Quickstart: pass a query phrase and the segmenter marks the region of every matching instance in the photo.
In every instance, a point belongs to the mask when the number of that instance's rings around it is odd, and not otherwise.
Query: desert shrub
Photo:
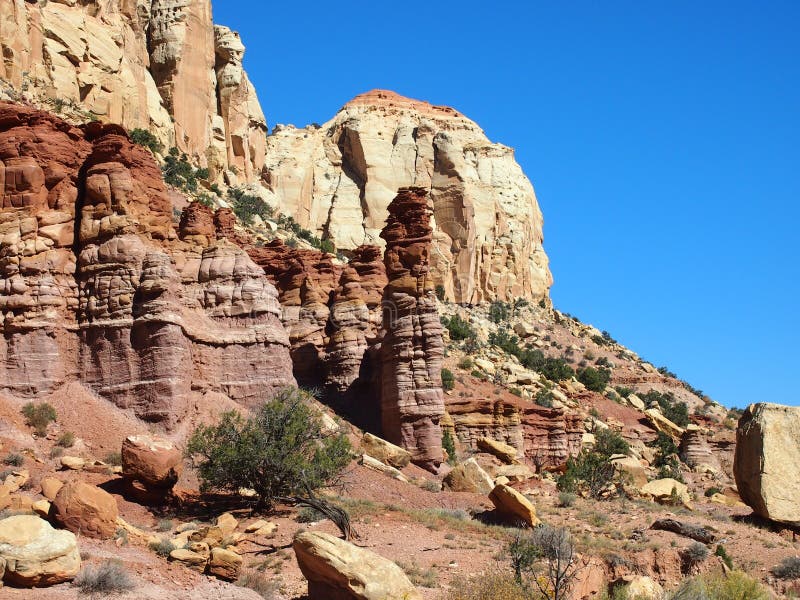
[[[622,386],[616,386],[615,391],[622,397],[627,399],[630,395],[634,393],[634,389]]]
[[[455,385],[455,379],[453,374],[450,370],[446,368],[441,368],[441,374],[442,388],[446,391],[452,390]]]
[[[249,588],[266,600],[274,600],[279,597],[282,598],[280,594],[280,587],[279,583],[271,579],[265,574],[255,570],[249,569],[241,572],[240,576],[235,583],[240,587]]]
[[[457,460],[455,442],[451,433],[449,429],[444,429],[442,437],[442,448],[446,451],[447,455],[447,462],[454,465]]]
[[[521,531],[515,534],[506,548],[514,575],[514,579],[528,594],[536,588],[545,599],[560,600],[567,598],[580,568],[578,556],[568,529],[544,525],[531,531]]]
[[[729,569],[733,570],[734,568],[733,560],[727,552],[725,548],[722,544],[718,544],[715,550],[715,556],[718,556],[725,564]]]
[[[350,461],[350,443],[344,434],[323,434],[320,415],[309,405],[309,396],[297,388],[286,388],[253,410],[253,416],[245,417],[235,410],[224,412],[216,425],[197,427],[187,444],[187,454],[200,458],[198,472],[203,490],[214,489],[226,490],[236,493],[243,487],[255,490],[261,508],[270,508],[280,496],[301,495],[317,489],[334,479]]]
[[[151,542],[148,547],[158,555],[164,557],[168,557],[172,551],[176,549],[175,545],[173,544],[171,540],[165,539],[160,539],[160,540]]]
[[[86,565],[77,576],[74,581],[74,585],[78,587],[81,593],[91,595],[104,595],[129,591],[135,587],[135,583],[120,561],[109,560],[97,565]]]
[[[706,560],[709,555],[709,550],[705,545],[699,542],[694,542],[684,549],[682,554],[684,560],[689,567],[692,567]]]
[[[157,524],[156,529],[161,532],[165,532],[170,531],[174,528],[174,522],[170,519],[160,519]]]
[[[62,448],[69,448],[73,446],[75,442],[75,435],[72,431],[67,431],[60,436],[57,441],[56,445]]]
[[[661,393],[655,390],[651,390],[646,393],[639,396],[648,405],[652,402],[657,402],[664,416],[679,426],[684,427],[690,423],[689,416],[688,407],[686,403],[677,401],[671,392]]]
[[[477,338],[477,334],[475,330],[469,322],[463,319],[459,315],[455,315],[450,318],[442,317],[442,323],[448,331],[451,339],[457,341]]]
[[[707,489],[704,493],[705,498],[706,497],[710,497],[722,492],[721,488],[714,486],[712,486]]]
[[[412,584],[419,587],[432,588],[438,587],[438,573],[432,568],[424,568],[412,561],[412,563],[398,562],[398,566],[405,572]]]
[[[507,303],[500,301],[493,301],[490,305],[488,318],[493,322],[497,324],[507,321],[510,315],[510,308]]]
[[[628,443],[617,433],[610,430],[601,430],[596,433],[596,442],[593,448],[582,450],[577,456],[568,458],[565,472],[557,478],[557,489],[562,492],[574,493],[584,489],[592,497],[597,499],[608,489],[610,484],[617,482],[618,475],[615,466],[607,460],[614,454],[627,454],[629,447]]]
[[[678,449],[672,437],[662,432],[658,432],[657,438],[648,445],[657,451],[652,465],[658,469],[658,478],[672,478],[682,482],[683,478],[681,470],[680,462],[677,455]]]
[[[759,582],[741,571],[732,571],[726,575],[716,574],[696,577],[685,581],[671,596],[669,600],[769,600],[771,596],[767,589],[762,586]]]
[[[423,479],[419,486],[420,488],[429,492],[436,493],[443,491],[441,485],[438,481],[431,479]]]
[[[255,216],[259,216],[263,220],[267,220],[272,218],[274,214],[274,209],[260,198],[257,196],[244,193],[241,189],[232,188],[227,192],[232,205],[232,209],[234,213],[241,222],[245,224],[250,224]]]
[[[577,499],[577,495],[573,493],[569,492],[559,492],[558,498],[559,502],[559,506],[567,508],[572,507]]]
[[[66,450],[62,447],[58,446],[54,446],[50,451],[48,456],[52,459],[58,458],[64,455]]]
[[[620,454],[627,455],[630,450],[628,442],[617,432],[610,429],[604,429],[596,432],[595,437],[596,441],[593,450],[596,453],[607,458],[616,454]]]
[[[446,292],[445,287],[441,284],[437,284],[435,287],[435,292],[436,296],[439,301],[443,301],[445,300]]]
[[[24,458],[21,454],[11,452],[3,460],[4,465],[19,467],[24,464]]]
[[[611,375],[610,369],[602,368],[596,369],[592,367],[586,367],[578,370],[577,373],[577,379],[582,383],[590,390],[600,392],[604,390],[610,379]]]
[[[106,464],[114,466],[122,466],[122,459],[120,451],[113,451],[106,454],[103,460]]]
[[[53,406],[45,402],[36,404],[31,401],[23,406],[21,412],[26,419],[27,425],[33,427],[37,435],[42,437],[46,434],[47,428],[51,422],[55,422],[57,418],[56,410]]]
[[[772,568],[772,574],[781,579],[796,579],[800,578],[800,558],[796,557],[787,557],[780,564]]]
[[[530,596],[514,579],[513,575],[499,572],[491,572],[487,574],[476,575],[468,578],[458,578],[453,581],[449,593],[444,597],[447,600],[530,600]]]
[[[315,508],[308,506],[304,506],[298,509],[296,521],[302,523],[312,523],[321,521],[327,518],[325,514]]]
[[[139,128],[135,128],[129,132],[129,137],[132,142],[147,148],[153,153],[161,153],[163,150],[163,145],[153,133],[147,130]]]
[[[546,388],[543,388],[538,391],[536,397],[535,395],[534,401],[537,405],[549,408],[553,407],[553,396],[552,391]]]
[[[197,181],[204,178],[199,177],[197,171],[191,164],[186,154],[180,154],[177,148],[172,147],[165,158],[162,167],[162,172],[165,182],[175,187],[188,191],[193,192],[197,190]],[[207,170],[205,170],[207,179]]]
[[[474,365],[474,360],[468,356],[461,359],[458,364],[458,367],[462,369],[468,370],[472,369]]]

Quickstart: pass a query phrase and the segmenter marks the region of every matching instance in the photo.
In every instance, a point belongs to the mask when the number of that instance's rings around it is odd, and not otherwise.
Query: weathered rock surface
[[[73,579],[80,569],[81,560],[75,535],[68,531],[54,529],[47,521],[32,515],[17,515],[0,520],[0,560],[3,564],[2,582],[20,587],[44,586],[57,584]]]
[[[368,550],[361,548],[328,534],[319,532],[304,532],[295,537],[293,547],[300,569],[308,581],[308,593],[310,600],[419,600],[421,597],[402,570],[394,563]]]
[[[494,482],[487,472],[480,466],[474,458],[470,458],[465,461],[453,467],[451,471],[443,478],[443,486],[451,491],[489,494],[494,487]]]
[[[276,289],[242,249],[224,240],[182,240],[172,220],[172,205],[150,152],[130,142],[121,128],[95,123],[76,128],[51,115],[17,105],[0,103],[0,181],[4,182],[0,209],[1,337],[0,388],[22,396],[42,395],[68,381],[77,380],[121,407],[132,409],[140,418],[171,424],[181,417],[190,394],[211,390],[248,404],[292,382],[288,337],[282,326]]]
[[[365,453],[393,467],[400,469],[408,465],[411,459],[411,455],[408,451],[369,433],[365,433],[362,437],[361,446]]]
[[[105,539],[113,537],[117,529],[118,507],[115,499],[107,492],[95,486],[79,481],[67,483],[60,489],[53,502],[53,517],[55,521],[70,531],[89,537]]]
[[[768,403],[757,403],[749,406],[740,418],[736,434],[736,444],[734,466],[734,474],[740,497],[759,516],[779,522],[795,525],[800,524],[800,433],[800,407],[792,407]]]
[[[158,436],[144,434],[129,436],[124,440],[121,448],[122,468],[123,478],[139,481],[148,487],[166,491],[172,488],[177,481],[182,471],[182,453],[172,442]]]
[[[0,65],[0,77],[11,85],[17,96],[33,101],[46,102],[64,112],[77,112],[79,117],[150,130],[168,147],[175,145],[212,171],[212,178],[257,180],[263,164],[267,125],[254,88],[242,67],[244,48],[237,33],[212,24],[211,0],[153,0],[145,2],[111,1],[54,2],[9,0],[0,4],[0,47],[4,59]]]
[[[328,123],[299,130],[291,126],[279,127],[267,138],[264,180],[275,195],[275,204],[317,235],[325,232],[338,248],[351,249],[360,245],[381,243],[378,237],[388,213],[388,207],[400,187],[415,186],[426,189],[432,201],[434,229],[430,276],[434,285],[442,284],[450,301],[465,302],[522,297],[538,300],[547,296],[552,281],[542,243],[542,218],[533,189],[514,158],[512,149],[489,141],[478,126],[455,110],[405,98],[389,91],[375,90],[354,98]]]
[[[430,270],[430,258],[432,230],[429,223],[430,213],[425,190],[418,188],[403,188],[389,206],[389,217],[381,235],[386,241],[384,260],[388,281],[383,294],[383,327],[386,332],[381,343],[381,414],[383,438],[410,451],[414,463],[434,471],[443,459],[440,421],[444,413],[443,391],[441,385],[441,368],[444,350],[441,322],[438,313]]]
[[[515,489],[503,484],[497,484],[488,496],[498,512],[507,519],[524,523],[527,527],[537,527],[541,522],[537,516],[535,508],[531,502]]]

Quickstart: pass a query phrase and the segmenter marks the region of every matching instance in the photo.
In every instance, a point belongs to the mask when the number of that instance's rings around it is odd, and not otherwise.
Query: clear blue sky
[[[515,147],[517,159],[534,184],[545,218],[545,246],[556,282],[551,293],[557,307],[603,329],[656,365],[664,365],[724,404],[742,406],[759,400],[799,405],[797,343],[800,336],[800,234],[800,3],[792,1],[616,2],[365,2],[291,2],[214,0],[215,21],[240,31],[247,49],[245,62],[270,124],[325,122],[351,97],[373,88],[388,88],[408,96],[453,106],[480,124],[491,139]]]

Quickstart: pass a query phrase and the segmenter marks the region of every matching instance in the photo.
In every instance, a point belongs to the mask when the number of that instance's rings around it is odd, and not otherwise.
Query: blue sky
[[[723,404],[741,406],[761,400],[798,405],[796,350],[800,329],[800,249],[800,35],[800,2],[765,2],[471,2],[280,2],[215,0],[215,21],[240,31],[247,50],[244,61],[270,124],[325,122],[351,97],[373,88],[388,88],[411,97],[453,106],[480,124],[490,139],[515,147],[517,159],[534,184],[545,218],[545,243],[555,280],[551,295],[557,307],[612,333],[620,341],[657,365],[664,365]]]

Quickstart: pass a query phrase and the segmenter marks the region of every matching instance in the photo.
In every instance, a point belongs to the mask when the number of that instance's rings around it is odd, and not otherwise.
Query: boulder
[[[75,534],[68,531],[56,530],[46,521],[35,515],[19,515],[9,517],[0,521],[0,560],[4,565],[3,582],[17,586],[27,587],[53,585],[73,579],[80,569],[81,561]]]
[[[115,498],[105,491],[95,486],[79,481],[67,483],[60,489],[53,502],[53,516],[56,522],[73,532],[90,537],[106,539],[113,537],[117,529],[118,508]]]
[[[275,533],[278,527],[276,523],[265,521],[262,518],[251,523],[245,527],[245,533],[253,533],[257,535],[269,536]]]
[[[186,567],[200,572],[204,572],[208,560],[208,556],[184,548],[180,548],[171,551],[169,556],[171,560],[183,563]]]
[[[85,465],[85,461],[82,457],[68,456],[62,456],[60,459],[60,463],[63,469],[70,470],[82,470]]]
[[[210,574],[227,581],[233,581],[237,579],[242,565],[243,559],[239,554],[230,550],[221,548],[213,548],[208,562],[207,571]]]
[[[390,466],[401,469],[408,465],[411,459],[411,453],[404,449],[378,437],[369,433],[365,433],[362,438],[361,443],[361,447],[365,453]]]
[[[492,479],[474,458],[470,458],[465,461],[457,465],[444,477],[443,482],[445,488],[457,492],[468,492],[489,494],[494,486]]]
[[[681,503],[685,506],[690,507],[690,497],[686,485],[672,478],[664,478],[651,481],[639,488],[640,492],[644,495],[652,496],[654,500],[660,503],[668,502],[673,499],[673,489]]]
[[[384,474],[403,482],[409,482],[408,478],[396,468],[389,466],[367,454],[363,454],[359,460],[359,463],[368,468]]]
[[[627,592],[626,597],[636,600],[662,600],[664,597],[664,590],[661,585],[648,576],[636,575],[628,582],[625,588]]]
[[[227,512],[218,517],[216,523],[217,527],[219,527],[223,534],[223,536],[228,536],[232,534],[236,529],[238,525],[238,521],[231,513]]]
[[[172,442],[157,436],[144,434],[128,436],[124,441],[121,449],[123,478],[140,481],[148,487],[164,489],[171,489],[177,481],[182,470],[182,454]]]
[[[54,500],[58,492],[64,484],[62,481],[51,477],[47,477],[42,479],[40,484],[43,496],[51,501]]]
[[[308,583],[308,595],[310,600],[421,600],[421,596],[400,567],[391,561],[367,550],[328,534],[320,532],[304,532],[295,537],[293,546],[299,566]]]
[[[510,464],[517,462],[518,450],[510,445],[484,436],[477,439],[477,444],[478,448],[483,451],[492,454],[505,463]]]
[[[611,461],[615,466],[618,472],[629,478],[631,483],[639,490],[648,483],[646,470],[639,460],[627,456],[615,457],[611,456]]]
[[[499,484],[489,493],[489,498],[493,503],[499,514],[509,519],[520,521],[530,527],[537,527],[541,522],[537,517],[535,508],[531,502],[519,492],[508,486],[503,484]]]
[[[665,417],[659,409],[655,408],[651,408],[644,411],[650,424],[657,430],[667,434],[675,438],[680,439],[684,433],[684,429]]]
[[[626,399],[629,405],[641,411],[645,411],[645,404],[638,396],[634,394],[630,394],[627,399]]]
[[[734,474],[739,494],[743,502],[752,508],[757,515],[774,521],[792,525],[800,525],[800,433],[800,407],[792,407],[769,403],[757,403],[749,406],[740,418],[737,430],[734,463]]]

